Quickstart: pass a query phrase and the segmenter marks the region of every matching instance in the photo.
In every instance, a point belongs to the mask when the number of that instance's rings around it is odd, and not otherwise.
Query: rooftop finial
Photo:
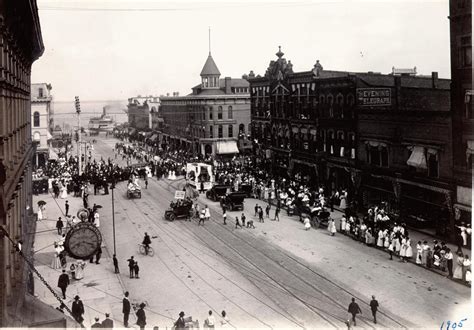
[[[211,55],[211,30],[209,25],[209,55]]]
[[[277,57],[282,58],[282,57],[284,54],[281,50],[281,46],[277,46],[279,47],[279,51],[276,53]]]

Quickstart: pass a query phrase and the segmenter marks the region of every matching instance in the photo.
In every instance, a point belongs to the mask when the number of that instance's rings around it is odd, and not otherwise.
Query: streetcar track
[[[254,318],[261,323],[270,328],[273,328],[269,324],[248,312],[241,306],[228,297],[218,290],[216,289],[196,272],[185,262],[178,256],[178,257],[186,267],[193,271],[194,274],[215,291],[247,314]],[[210,308],[214,310],[217,314],[219,312],[213,308],[196,293],[182,280],[179,277],[176,273],[172,271],[168,265],[159,257],[160,260],[174,276],[190,290],[200,300]],[[156,223],[151,220],[149,216],[142,215],[142,218],[145,218],[149,222],[150,222],[157,227],[160,227]],[[162,241],[172,253],[176,253],[163,239]],[[135,199],[131,201],[138,206]],[[130,219],[128,213],[124,210],[128,218]],[[254,298],[258,300],[255,296]],[[212,267],[209,268],[213,269]]]
[[[320,312],[319,313],[320,308],[312,305],[302,299],[288,289],[288,287],[283,286],[279,281],[260,268],[252,261],[248,258],[243,256],[233,247],[225,242],[207,229],[205,230],[226,246],[248,262],[248,263],[252,265],[275,283],[291,296],[305,306],[311,311],[329,324],[336,328],[339,328],[339,326],[325,316]],[[327,314],[339,321],[342,321],[342,319],[326,311],[323,311]],[[271,261],[277,264],[273,259],[264,254],[265,257]],[[289,271],[285,268],[280,265],[277,265],[282,269],[293,274],[295,274]],[[308,285],[305,281],[301,281],[301,277],[294,275],[302,282]],[[168,183],[167,189],[169,192],[169,187],[172,186],[172,183]],[[238,237],[233,233],[231,232],[234,237]],[[224,256],[221,256],[225,259],[228,259]],[[221,254],[216,251],[216,253]],[[247,243],[248,245],[253,246]]]
[[[352,293],[348,290],[329,279],[325,276],[315,271],[292,256],[282,249],[278,247],[278,252],[279,252],[300,266],[306,269],[315,275],[329,283],[337,288],[353,297],[357,297],[357,299],[365,305],[370,306],[364,299]],[[301,281],[305,283],[312,288],[325,296],[331,301],[345,310],[345,306],[336,301],[324,292],[317,288],[312,284],[303,279],[298,275],[286,268],[285,269],[293,275],[298,277]],[[280,263],[267,255],[267,254],[258,248],[234,233],[231,229],[222,229],[227,231],[239,240],[243,242],[259,252],[266,257],[274,262],[275,264],[280,265]],[[403,328],[408,328],[408,327],[393,317],[384,312],[379,311],[379,313],[398,325]],[[210,231],[206,227],[206,231],[217,239],[222,241],[219,237]],[[375,328],[372,324],[368,323],[368,320],[360,319],[365,323],[371,328]],[[172,182],[170,182],[167,187],[167,191],[171,185],[172,187]],[[220,223],[213,219],[211,221],[217,224]],[[225,243],[225,241],[224,244],[229,245]]]

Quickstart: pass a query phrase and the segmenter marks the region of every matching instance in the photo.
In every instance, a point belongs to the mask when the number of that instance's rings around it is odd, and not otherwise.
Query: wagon
[[[136,198],[141,198],[141,187],[137,184],[129,183],[127,189],[127,196],[129,199]]]
[[[246,194],[242,192],[232,192],[221,198],[221,206],[223,206],[227,209],[232,211],[233,210],[239,209],[244,210],[244,199],[246,196]]]

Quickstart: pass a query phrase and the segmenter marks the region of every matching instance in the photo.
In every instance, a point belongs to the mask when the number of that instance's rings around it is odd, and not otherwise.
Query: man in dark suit
[[[102,328],[102,324],[99,321],[99,317],[95,317],[95,323],[91,325],[91,328]]]
[[[74,318],[81,326],[84,319],[82,315],[84,314],[84,308],[83,304],[78,295],[76,295],[72,304],[72,314]]]
[[[351,315],[352,313],[352,320],[354,324],[355,327],[356,325],[356,315],[360,313],[361,315],[362,313],[362,312],[359,306],[355,301],[355,298],[352,298],[352,302],[350,304],[348,308],[348,311]]]
[[[146,315],[144,309],[145,305],[146,307],[145,303],[141,303],[139,307],[140,307],[136,313],[137,320],[136,324],[139,325],[140,329],[141,330],[145,329],[146,323]]]
[[[128,327],[129,314],[130,314],[131,307],[129,299],[129,293],[128,291],[123,295],[125,295],[122,302],[123,304],[122,312],[124,315],[124,320],[123,322],[125,327]]]
[[[105,320],[102,321],[102,328],[109,329],[113,329],[114,325],[113,320],[109,318],[111,314],[107,313],[104,315],[106,316]]]
[[[376,300],[374,295],[373,294],[372,299],[370,302],[370,305],[374,321],[375,325],[377,323],[376,316],[376,315],[379,305],[378,301]]]
[[[63,299],[66,299],[66,291],[67,287],[70,283],[69,277],[67,273],[66,275],[66,270],[62,270],[62,274],[59,277],[57,286],[61,289],[63,295]]]

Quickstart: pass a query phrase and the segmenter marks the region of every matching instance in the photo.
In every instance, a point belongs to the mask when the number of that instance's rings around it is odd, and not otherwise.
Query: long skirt
[[[52,261],[51,268],[56,269],[60,269],[61,267],[61,261],[59,255],[56,253],[54,253],[54,256]]]

